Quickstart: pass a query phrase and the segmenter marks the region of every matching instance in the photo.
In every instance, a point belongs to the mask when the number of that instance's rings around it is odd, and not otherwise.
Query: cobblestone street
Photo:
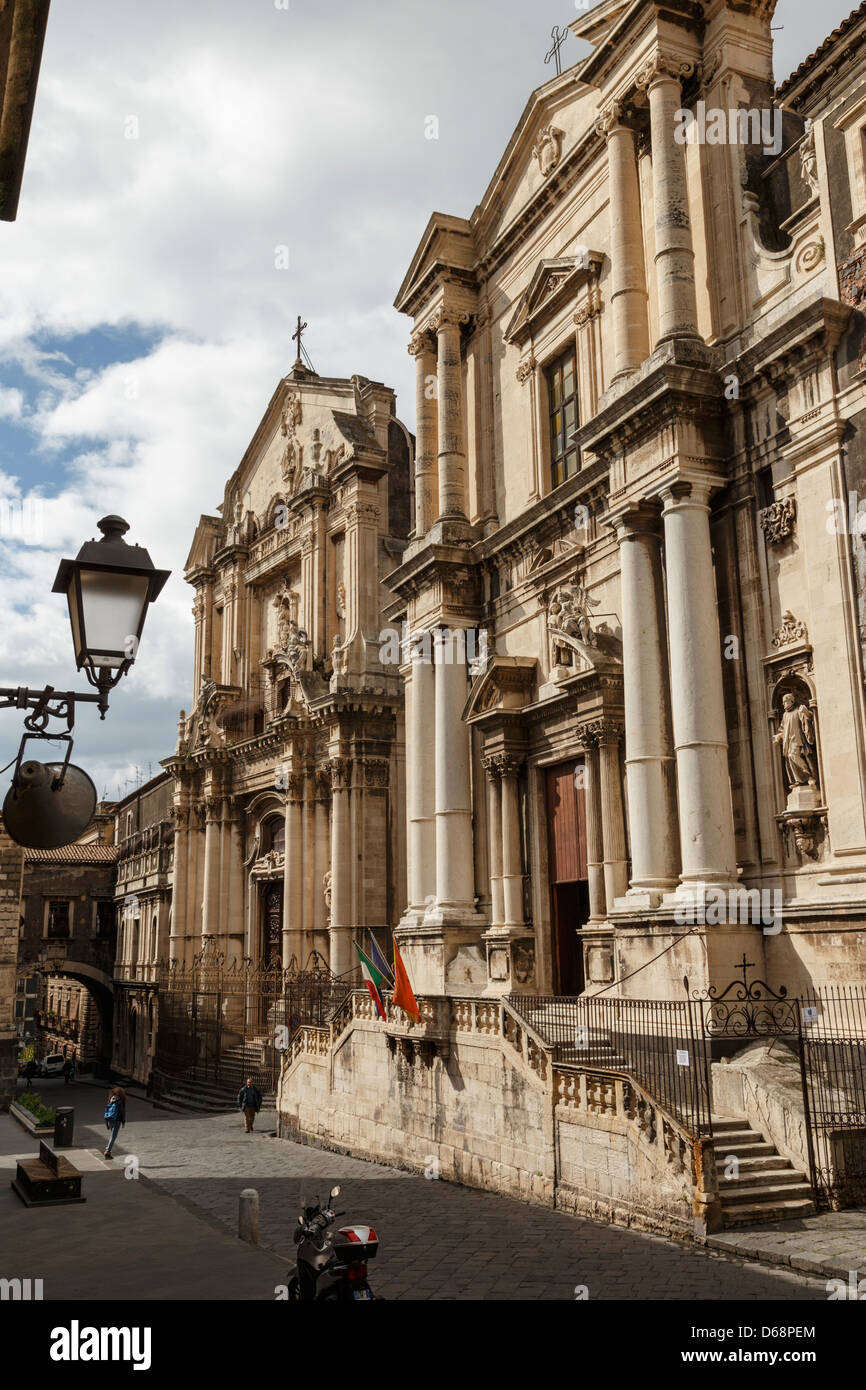
[[[69,1155],[87,1169],[88,1206],[60,1210],[102,1247],[106,1233],[99,1203],[109,1203],[113,1219],[122,1221],[126,1241],[134,1247],[139,1227],[152,1231],[156,1219],[165,1234],[178,1228],[196,1235],[196,1257],[208,1260],[208,1289],[218,1289],[224,1260],[223,1292],[207,1292],[191,1278],[186,1296],[270,1298],[293,1258],[292,1231],[303,1197],[324,1196],[335,1181],[343,1187],[336,1207],[352,1219],[372,1222],[380,1237],[380,1253],[370,1275],[375,1291],[391,1299],[574,1299],[576,1286],[585,1286],[590,1300],[826,1300],[826,1281],[788,1272],[770,1272],[740,1260],[683,1247],[667,1239],[574,1218],[567,1214],[276,1139],[274,1112],[260,1114],[254,1135],[245,1135],[240,1116],[201,1118],[168,1114],[133,1096],[113,1164],[101,1160],[103,1091],[81,1084],[61,1096],[63,1087],[51,1082],[40,1085],[49,1100],[75,1104],[77,1144],[88,1152]],[[249,1250],[236,1240],[238,1193],[250,1185],[260,1193],[260,1251]],[[22,1238],[27,1214],[6,1187],[9,1222],[2,1227],[7,1252]],[[4,1131],[3,1149],[29,1153],[35,1145],[23,1132]],[[134,1271],[126,1273],[123,1293],[111,1279],[109,1295],[133,1297]],[[129,1155],[136,1157],[144,1182],[126,1181]],[[140,1297],[171,1297],[160,1289],[140,1287]],[[174,1242],[172,1261],[183,1260],[183,1243]],[[174,1199],[176,1216],[155,1189]],[[214,1234],[213,1249],[207,1250],[207,1228]]]

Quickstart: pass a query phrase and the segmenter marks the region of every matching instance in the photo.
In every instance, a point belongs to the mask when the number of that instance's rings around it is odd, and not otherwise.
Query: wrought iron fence
[[[313,952],[302,970],[293,959],[290,966],[255,964],[248,959],[229,960],[214,950],[201,952],[189,964],[163,963],[157,969],[158,1023],[154,1068],[161,1078],[198,1081],[220,1088],[237,1088],[249,1076],[265,1094],[274,1091],[282,1055],[297,1028],[306,1025],[324,1025],[354,987],[352,978],[335,976],[317,953]]]
[[[806,1094],[813,1153],[813,1184],[819,1204],[836,1209],[866,1202],[866,990],[855,985],[824,988],[802,998],[800,1018]]]
[[[508,995],[507,1003],[551,1049],[557,1062],[629,1074],[694,1135],[712,1134],[708,1051],[701,1036],[696,1011],[691,1000],[675,1001],[583,996],[568,997]]]

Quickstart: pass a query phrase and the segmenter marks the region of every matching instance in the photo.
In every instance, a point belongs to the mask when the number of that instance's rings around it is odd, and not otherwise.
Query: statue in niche
[[[300,628],[295,620],[290,619],[288,635],[284,650],[287,664],[292,675],[296,679],[301,670],[306,669],[308,648],[310,644],[308,635],[304,629]]]
[[[277,612],[277,650],[283,652],[287,650],[292,630],[292,622],[297,632],[296,618],[298,595],[290,587],[287,578],[283,586],[274,599],[273,606]]]
[[[329,870],[323,874],[323,893],[328,916],[329,925],[331,920],[332,896],[332,872]]]
[[[813,713],[805,703],[797,704],[797,697],[789,691],[782,696],[782,715],[779,729],[773,741],[781,744],[783,762],[790,788],[801,787],[817,788],[818,776]]]
[[[600,601],[589,597],[584,586],[578,582],[569,581],[559,586],[552,595],[548,609],[548,622],[550,626],[559,631],[578,638],[585,646],[596,646],[596,638],[591,625],[591,607],[596,607]]]

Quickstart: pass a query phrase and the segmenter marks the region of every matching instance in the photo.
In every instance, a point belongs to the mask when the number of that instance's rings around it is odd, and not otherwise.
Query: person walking
[[[111,1134],[104,1152],[104,1157],[109,1159],[113,1157],[112,1151],[121,1127],[125,1126],[126,1106],[127,1095],[121,1086],[113,1086],[109,1092],[104,1114],[106,1127]]]
[[[32,1089],[32,1079],[37,1069],[35,1060],[32,1057],[25,1065],[23,1072],[26,1082],[26,1089]]]
[[[243,1111],[245,1120],[245,1132],[249,1133],[253,1131],[255,1117],[261,1108],[262,1102],[262,1095],[258,1088],[253,1084],[252,1078],[247,1078],[245,1084],[240,1088],[237,1099],[238,1109]]]
[[[64,1085],[68,1085],[74,1078],[75,1072],[74,1062],[71,1058],[67,1058],[63,1066]]]

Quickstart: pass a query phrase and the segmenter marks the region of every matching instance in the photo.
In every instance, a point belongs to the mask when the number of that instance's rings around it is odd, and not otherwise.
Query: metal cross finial
[[[748,962],[746,958],[746,953],[744,952],[742,960],[738,969],[742,969],[744,980],[744,987],[748,988],[746,975],[748,968],[752,968],[754,966],[754,962]]]
[[[561,75],[561,63],[560,50],[568,35],[568,28],[560,30],[558,25],[555,25],[551,31],[551,36],[554,41],[552,47],[545,57],[544,61],[546,66],[553,59],[555,59],[557,75]]]
[[[292,335],[292,339],[297,341],[298,349],[294,367],[303,366],[301,354],[302,350],[302,337],[303,331],[308,327],[307,323],[302,321],[300,314],[297,319],[297,327],[296,332]]]

